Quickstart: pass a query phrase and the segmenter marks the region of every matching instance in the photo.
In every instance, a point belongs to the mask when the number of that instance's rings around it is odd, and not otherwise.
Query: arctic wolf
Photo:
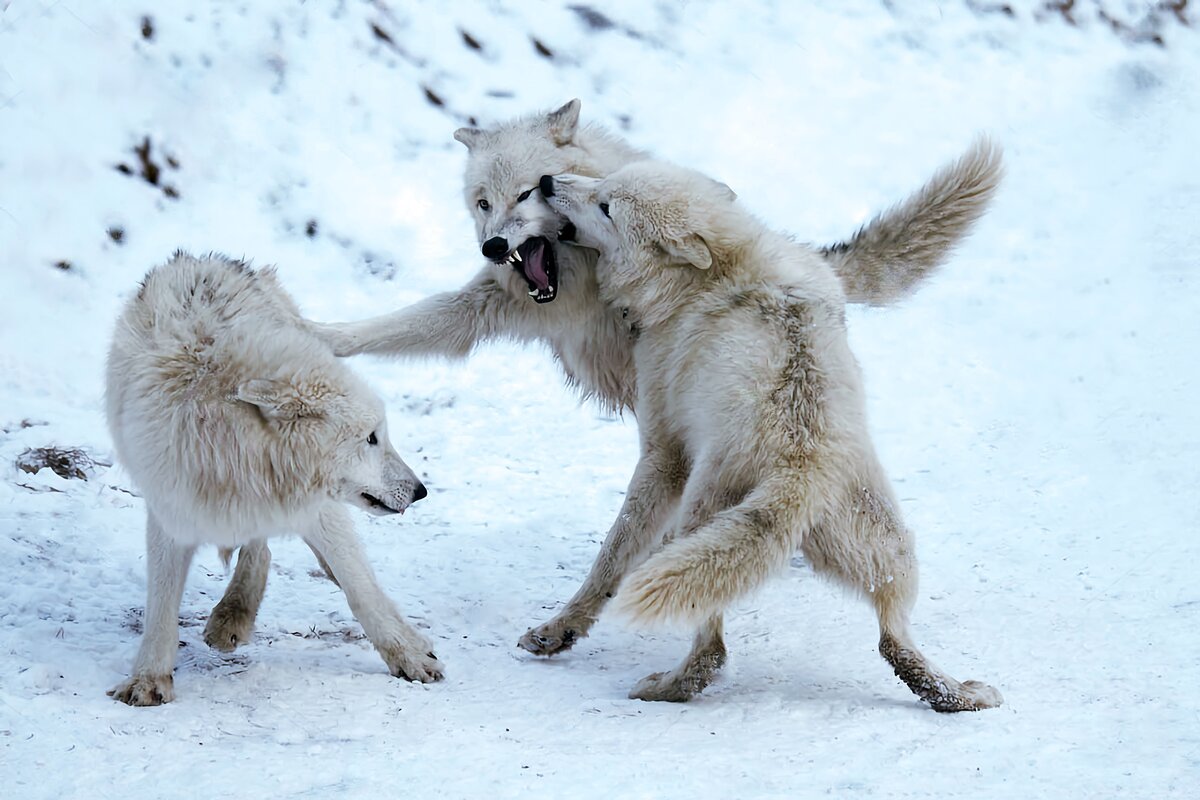
[[[469,149],[463,191],[487,265],[461,289],[438,294],[401,310],[362,322],[316,327],[340,356],[366,352],[413,356],[466,357],[479,342],[495,339],[544,342],[551,350],[570,384],[611,411],[633,408],[635,383],[632,353],[635,331],[619,309],[600,302],[594,272],[596,253],[559,243],[563,225],[536,190],[542,174],[568,173],[601,178],[647,155],[596,124],[579,125],[580,102],[574,99],[553,112],[523,117],[487,130],[463,127],[453,135]],[[838,276],[849,302],[885,305],[905,295],[942,262],[982,211],[987,176],[946,168],[910,198],[871,221],[847,241],[817,252]],[[632,531],[620,521],[611,529],[584,584],[555,618],[526,632],[518,646],[546,656],[566,649],[587,633],[615,586],[613,566],[627,560]]]
[[[869,439],[860,369],[847,343],[842,286],[824,256],[766,228],[736,204],[729,188],[690,170],[643,161],[601,179],[566,175],[541,180],[541,192],[573,224],[578,243],[601,253],[596,269],[601,300],[624,311],[640,334],[633,348],[641,455],[621,513],[631,532],[624,560],[612,566],[617,611],[639,623],[686,622],[698,629],[691,652],[675,669],[643,678],[630,695],[640,699],[681,701],[704,689],[723,662],[722,610],[784,566],[798,547],[814,567],[870,598],[881,628],[879,650],[905,684],[939,712],[974,710],[1000,705],[1002,696],[986,683],[957,681],[940,671],[920,653],[909,631],[909,614],[918,593],[913,534],[903,525],[895,497]],[[983,196],[990,195],[1000,175],[999,152],[981,141],[953,169],[974,176]],[[666,544],[647,558],[660,529]]]
[[[245,547],[238,568],[244,581],[265,583],[269,553],[261,543],[266,537],[299,532],[344,589],[353,612],[393,675],[424,682],[441,678],[441,668],[427,639],[411,627],[378,585],[344,504],[357,506],[377,515],[398,514],[427,491],[390,445],[382,402],[317,339],[303,329],[298,310],[270,270],[253,271],[238,261],[178,253],[165,265],[151,270],[118,321],[108,359],[106,397],[108,422],[119,458],[144,494],[147,513],[147,599],[143,636],[131,677],[108,693],[130,705],[155,705],[172,701],[179,606],[187,570],[197,544],[215,544],[223,548]],[[227,595],[225,608],[239,600]]]

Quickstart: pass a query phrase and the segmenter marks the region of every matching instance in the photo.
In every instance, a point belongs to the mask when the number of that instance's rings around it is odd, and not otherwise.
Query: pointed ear
[[[256,406],[267,420],[293,420],[302,417],[311,417],[320,416],[322,412],[316,400],[316,396],[308,397],[303,396],[296,386],[284,381],[260,379],[252,379],[244,382],[239,386],[234,395],[236,399]]]
[[[704,239],[697,234],[691,233],[684,236],[680,239],[675,239],[662,242],[662,247],[674,262],[689,264],[704,271],[711,268],[713,261],[711,252]]]
[[[484,132],[478,128],[464,127],[456,130],[453,135],[454,139],[465,145],[468,149],[472,149],[481,141],[484,136]]]
[[[714,180],[712,182],[717,190],[722,194],[727,201],[731,203],[737,200],[737,194],[726,183]]]
[[[550,113],[547,118],[547,123],[551,138],[555,144],[560,146],[570,143],[574,138],[577,130],[581,103],[576,97],[558,109]]]

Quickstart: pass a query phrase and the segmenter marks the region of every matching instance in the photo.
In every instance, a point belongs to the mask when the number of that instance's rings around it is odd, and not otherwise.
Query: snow
[[[1033,12],[1045,3],[1013,2],[1014,18],[952,2],[608,3],[591,7],[612,25],[564,5],[531,3],[100,3],[0,0],[0,764],[6,796],[23,798],[268,796],[623,797],[1193,797],[1200,782],[1200,592],[1193,577],[1200,554],[1200,409],[1197,396],[1200,54],[1194,25],[1163,24],[1164,46],[1125,43],[1080,2],[1077,25]],[[121,467],[97,466],[87,482],[16,469],[22,450],[58,443],[113,460],[101,410],[103,359],[115,313],[145,271],[179,247],[274,262],[307,315],[333,321],[384,312],[463,283],[481,264],[458,185],[465,152],[450,134],[472,116],[483,125],[579,96],[585,119],[601,121],[657,154],[710,172],[770,223],[816,242],[834,241],[917,186],[983,129],[1005,145],[1009,172],[998,202],[954,260],[907,302],[886,310],[851,309],[852,341],[867,378],[874,436],[920,543],[923,580],[914,626],[923,649],[953,675],[996,684],[1007,700],[999,710],[944,717],[921,706],[878,656],[872,611],[799,566],[728,614],[729,664],[717,684],[686,706],[626,700],[634,681],[683,657],[686,634],[637,635],[606,619],[568,654],[542,661],[513,647],[525,627],[546,620],[583,580],[637,457],[635,424],[578,404],[542,350],[490,344],[464,364],[357,359],[355,365],[386,398],[394,443],[432,491],[401,520],[355,517],[386,590],[435,642],[448,679],[427,687],[392,679],[302,542],[280,540],[254,641],[230,657],[206,649],[200,631],[227,578],[214,550],[199,553],[184,594],[176,703],[133,709],[104,696],[131,666],[144,596],[143,509]],[[148,136],[160,186],[117,171]]]

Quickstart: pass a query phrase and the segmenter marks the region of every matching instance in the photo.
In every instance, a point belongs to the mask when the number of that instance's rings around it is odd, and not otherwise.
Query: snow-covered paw
[[[240,645],[249,641],[254,627],[254,615],[243,606],[236,603],[228,603],[223,600],[214,608],[204,631],[204,640],[209,647],[222,652],[230,652]]]
[[[173,680],[171,674],[157,676],[153,675],[136,675],[108,691],[107,695],[115,699],[132,706],[155,706],[170,702],[174,699]]]
[[[586,630],[581,626],[573,624],[568,621],[561,621],[556,618],[542,625],[528,630],[518,641],[518,647],[536,655],[547,656],[570,649],[578,639],[586,635]]]
[[[643,701],[686,702],[703,689],[705,684],[691,676],[682,675],[675,671],[654,673],[640,680],[629,693],[629,698]]]
[[[998,707],[1003,703],[1002,695],[997,689],[983,682],[971,680],[960,684],[956,691],[930,700],[930,703],[934,710],[945,713],[965,711],[974,711]]]
[[[378,648],[392,675],[410,681],[425,683],[439,681],[444,677],[442,664],[431,650],[429,643],[418,646],[408,646],[397,644]]]

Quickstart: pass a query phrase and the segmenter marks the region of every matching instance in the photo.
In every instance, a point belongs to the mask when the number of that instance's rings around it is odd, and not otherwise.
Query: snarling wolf
[[[300,533],[345,592],[351,608],[393,675],[420,681],[438,680],[443,673],[427,639],[404,620],[377,582],[344,505],[356,506],[378,515],[399,514],[426,494],[426,488],[390,445],[382,401],[302,325],[297,308],[271,270],[255,271],[238,262],[217,257],[195,258],[179,252],[165,265],[151,270],[118,321],[107,363],[106,403],[108,423],[120,461],[143,492],[147,515],[147,601],[142,642],[130,677],[108,693],[130,705],[155,705],[172,701],[179,608],[187,570],[198,544],[242,549],[233,585],[210,621],[205,637],[228,646],[246,638],[262,595],[270,559],[266,537]]]
[[[733,601],[759,586],[800,548],[814,567],[872,600],[881,628],[879,651],[914,692],[938,711],[976,710],[1001,704],[1000,693],[983,683],[957,681],[935,668],[918,649],[909,630],[909,614],[917,595],[917,566],[913,540],[869,438],[860,369],[847,343],[844,287],[823,254],[768,229],[737,204],[729,188],[691,170],[648,161],[632,164],[603,179],[565,175],[542,179],[539,190],[572,225],[577,243],[601,253],[596,269],[600,299],[625,313],[640,332],[634,347],[641,456],[619,516],[630,531],[623,558],[611,566],[616,610],[637,623],[684,622],[697,630],[691,653],[675,669],[645,677],[630,694],[638,699],[684,701],[703,689],[724,662],[723,611]],[[987,177],[981,198],[991,193],[999,176],[999,152],[982,141],[951,169]]]
[[[463,191],[487,265],[461,289],[437,294],[396,312],[359,322],[314,327],[339,355],[374,353],[413,356],[466,357],[479,342],[496,339],[543,342],[549,347],[571,385],[609,410],[633,409],[636,384],[632,353],[636,332],[619,308],[603,303],[596,287],[594,251],[564,243],[572,234],[537,191],[541,175],[567,173],[600,178],[648,155],[600,126],[579,123],[580,103],[574,99],[551,113],[526,116],[489,129],[461,128],[453,135],[469,149]],[[873,219],[847,241],[819,250],[820,257],[836,273],[848,302],[887,305],[906,295],[945,260],[982,211],[993,179],[988,173],[953,167],[941,170],[915,195]],[[557,616],[523,635],[518,646],[545,656],[565,649],[586,634],[615,587],[614,564],[624,562],[631,530],[619,522],[611,529],[584,584]]]

